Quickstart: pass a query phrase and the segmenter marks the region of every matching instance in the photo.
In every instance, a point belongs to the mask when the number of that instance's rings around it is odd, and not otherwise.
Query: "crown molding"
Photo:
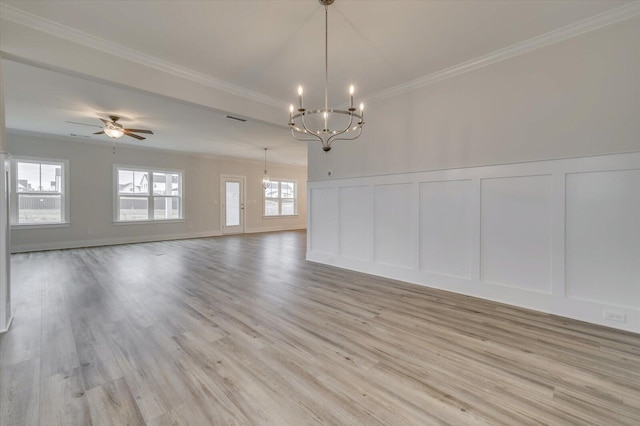
[[[160,59],[151,55],[114,43],[50,20],[43,18],[6,4],[0,3],[0,18],[44,32],[100,51],[127,60],[185,79],[235,95],[268,105],[274,106],[281,109],[286,102],[266,95],[216,78]]]
[[[286,104],[286,102],[187,68],[179,66],[150,55],[119,45],[47,19],[43,18],[6,4],[0,3],[0,18],[8,20],[130,61],[182,78],[235,95],[279,108]],[[369,104],[401,94],[483,67],[592,31],[640,15],[640,0],[633,2],[527,40],[416,79],[383,90],[363,98],[365,102]]]
[[[426,86],[452,77],[526,53],[570,38],[640,15],[640,0],[636,1],[594,16],[507,47],[442,70],[433,73],[399,85],[394,86],[363,98],[366,103],[372,103]]]

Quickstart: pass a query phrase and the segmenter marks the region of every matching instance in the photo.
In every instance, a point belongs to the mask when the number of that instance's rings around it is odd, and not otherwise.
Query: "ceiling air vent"
[[[228,119],[235,120],[241,122],[246,122],[247,120],[242,118],[229,115],[225,115],[224,117]]]

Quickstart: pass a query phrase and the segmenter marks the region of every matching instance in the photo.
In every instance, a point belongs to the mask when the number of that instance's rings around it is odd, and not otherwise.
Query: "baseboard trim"
[[[430,273],[421,270],[409,269],[379,264],[370,261],[347,258],[337,255],[314,251],[307,251],[306,257],[307,261],[407,283],[445,291],[523,308],[629,332],[638,333],[638,329],[634,325],[640,315],[640,310],[629,308],[622,309],[616,305],[591,301],[580,300],[564,297],[561,302],[551,294],[539,293],[523,289],[511,288],[482,281],[464,279]],[[629,322],[616,324],[606,321],[601,314],[605,310],[623,311],[627,314]],[[499,288],[501,292],[495,292]]]
[[[31,244],[11,245],[11,254],[41,251],[58,250],[116,245],[141,243],[167,241],[185,239],[217,237],[224,235],[219,231],[213,232],[186,233],[154,236],[115,238],[69,241],[50,243]],[[248,234],[253,233],[273,232],[295,230],[305,230],[307,227],[261,227],[259,228],[247,228],[244,232]]]
[[[59,250],[64,249],[83,248],[104,246],[139,243],[166,241],[184,239],[203,238],[221,236],[221,232],[218,231],[214,232],[187,233],[156,236],[131,237],[119,238],[115,238],[88,240],[72,241],[49,243],[33,244],[11,245],[11,253],[22,253],[38,251]]]
[[[6,328],[2,329],[0,329],[0,334],[2,334],[8,332],[12,324],[13,319],[14,319],[13,315],[12,315],[9,320],[7,325]]]
[[[249,228],[245,229],[245,233],[255,233],[272,232],[285,231],[302,230],[306,230],[306,226],[301,226],[303,227],[267,227],[253,228]]]

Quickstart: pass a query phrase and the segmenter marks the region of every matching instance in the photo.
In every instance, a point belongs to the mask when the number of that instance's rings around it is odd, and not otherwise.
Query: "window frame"
[[[298,183],[296,179],[278,178],[270,178],[270,183],[274,182],[278,182],[278,198],[270,197],[266,197],[266,189],[262,190],[263,207],[262,210],[262,217],[266,219],[275,218],[290,218],[298,216]],[[282,182],[293,183],[294,185],[294,198],[283,198],[281,188]],[[266,215],[266,204],[267,200],[277,200],[278,204],[278,215]],[[289,200],[293,199],[294,205],[294,214],[282,214],[282,199]]]
[[[10,175],[11,179],[10,210],[10,223],[12,229],[30,229],[70,227],[70,207],[69,184],[69,160],[56,158],[51,158],[24,156],[16,156],[11,158],[11,168]],[[44,191],[22,192],[18,192],[18,163],[32,163],[32,164],[61,166],[61,190],[58,192]],[[57,195],[61,196],[60,209],[61,222],[55,222],[19,223],[19,200],[20,194],[23,194],[36,196],[40,195],[45,196]]]
[[[185,221],[184,197],[184,171],[179,169],[161,168],[120,164],[113,164],[113,223],[117,225],[142,224],[149,223],[173,223]],[[119,190],[119,171],[124,171],[143,172],[147,173],[149,189],[147,194],[132,193],[128,194],[121,194]],[[148,211],[147,219],[137,220],[120,220],[120,197],[146,199]],[[154,195],[153,190],[153,173],[160,174],[179,174],[179,180],[178,195]],[[167,219],[154,218],[154,198],[177,198],[179,201],[179,217]]]

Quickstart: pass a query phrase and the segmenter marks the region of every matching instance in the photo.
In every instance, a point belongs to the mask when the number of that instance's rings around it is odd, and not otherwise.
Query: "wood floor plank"
[[[41,395],[39,419],[42,426],[55,425],[67,425],[90,426],[92,422],[81,373],[80,369],[76,369],[65,373],[59,373],[48,377],[42,381],[40,395]]]
[[[255,425],[362,424],[373,425],[640,425],[640,336],[538,312],[304,261],[307,234],[295,231],[21,254],[12,256],[17,319],[9,333],[0,336],[0,422],[3,426],[44,424]]]
[[[93,425],[97,426],[144,425],[145,422],[140,412],[124,378],[120,378],[111,382],[108,382],[90,389],[87,393],[88,404],[90,408]]]
[[[40,391],[39,387],[40,377],[40,361],[38,357],[16,364],[5,366],[0,361],[0,425],[37,425],[39,420],[39,407]]]
[[[0,336],[0,359],[2,362],[0,368],[24,362],[35,358],[39,358],[41,351],[41,332],[42,324],[41,309],[39,308],[20,308],[16,309],[11,327],[11,333],[5,333]]]

